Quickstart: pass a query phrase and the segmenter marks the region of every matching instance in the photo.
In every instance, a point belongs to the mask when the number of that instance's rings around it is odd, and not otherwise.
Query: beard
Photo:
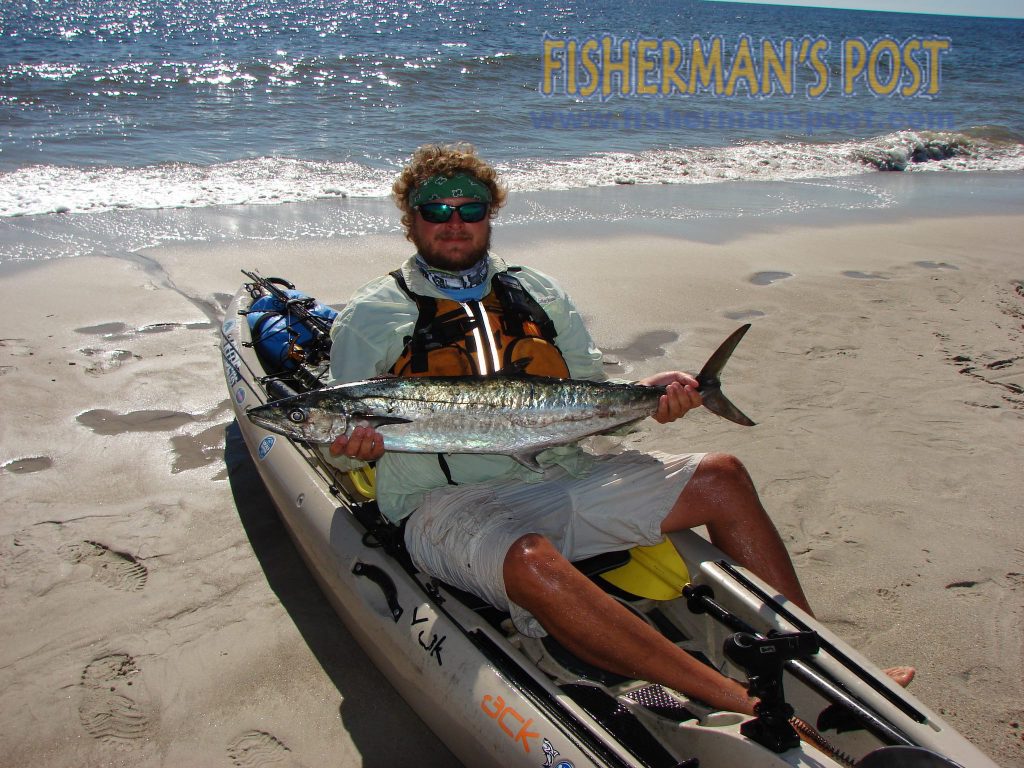
[[[487,257],[491,242],[491,227],[488,222],[485,239],[475,246],[473,234],[465,231],[451,233],[437,232],[434,237],[426,237],[414,229],[412,233],[412,240],[419,253],[431,267],[456,272],[470,268]]]

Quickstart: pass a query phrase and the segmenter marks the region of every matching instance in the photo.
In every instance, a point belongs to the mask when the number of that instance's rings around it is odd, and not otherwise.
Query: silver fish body
[[[420,453],[475,453],[507,455],[537,471],[536,455],[549,447],[572,443],[587,436],[607,432],[655,413],[666,387],[501,374],[484,378],[454,377],[418,377],[384,378],[330,386],[247,410],[247,418],[263,428],[304,442],[326,444],[360,426],[369,426],[382,433],[386,450]],[[710,359],[697,378],[706,407],[725,418],[746,425],[754,424],[721,393],[719,374],[749,325],[736,330]]]
[[[371,426],[383,435],[387,450],[434,453],[483,453],[508,455],[535,469],[535,455],[549,447],[571,443],[587,436],[607,431],[653,414],[665,388],[536,377],[504,375],[486,378],[446,377],[385,378],[333,386],[248,410],[251,421],[269,430],[310,443],[328,443],[359,426]]]

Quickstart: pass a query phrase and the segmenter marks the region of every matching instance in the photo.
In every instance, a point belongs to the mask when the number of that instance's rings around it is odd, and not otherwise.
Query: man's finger
[[[348,443],[348,438],[345,434],[341,434],[329,445],[329,451],[331,455],[336,457],[344,454]]]

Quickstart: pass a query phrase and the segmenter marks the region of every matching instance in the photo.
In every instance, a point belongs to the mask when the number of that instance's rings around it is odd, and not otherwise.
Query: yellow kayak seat
[[[665,538],[657,545],[633,547],[629,552],[630,558],[629,562],[615,569],[599,574],[601,578],[618,588],[637,596],[655,600],[669,600],[680,596],[684,586],[691,581],[687,566],[669,539]]]

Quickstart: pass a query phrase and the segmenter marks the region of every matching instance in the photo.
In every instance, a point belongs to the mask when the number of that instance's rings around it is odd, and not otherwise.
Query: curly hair
[[[411,193],[428,179],[438,174],[451,177],[461,172],[468,173],[480,180],[491,193],[489,215],[492,219],[506,202],[507,188],[498,179],[498,175],[494,168],[480,157],[472,145],[460,142],[446,145],[430,144],[419,147],[414,153],[409,164],[405,166],[393,185],[392,194],[395,203],[402,212],[401,222],[406,231],[406,238],[411,240],[410,230],[415,212],[409,201]]]

